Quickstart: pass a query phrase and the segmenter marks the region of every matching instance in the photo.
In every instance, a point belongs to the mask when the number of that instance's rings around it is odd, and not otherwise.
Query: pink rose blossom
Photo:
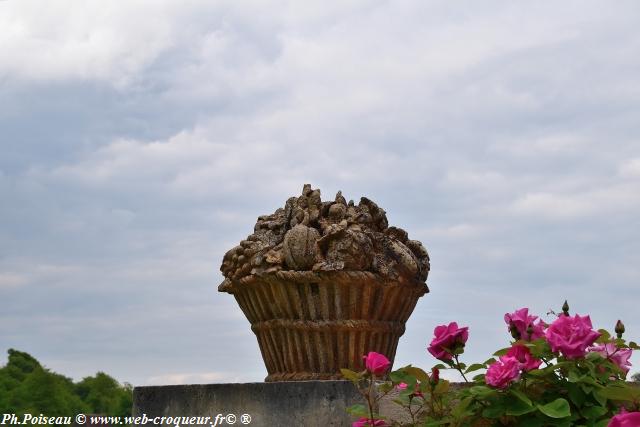
[[[542,360],[534,358],[529,349],[529,348],[524,345],[513,345],[504,357],[507,358],[511,357],[515,359],[519,362],[521,371],[528,371],[539,368]]]
[[[486,383],[497,388],[506,388],[510,383],[519,379],[520,373],[520,364],[518,360],[512,357],[505,357],[503,356],[497,361],[491,364],[487,370],[485,377]]]
[[[607,343],[599,345],[590,348],[589,350],[601,354],[604,358],[608,359],[618,366],[626,375],[632,365],[629,360],[632,354],[632,350],[624,348],[617,348],[616,344],[612,342]]]
[[[352,423],[352,427],[386,427],[387,425],[384,420],[380,419],[371,419],[363,417],[358,420]]]
[[[401,390],[406,390],[408,386],[406,383],[402,382],[395,386],[396,390],[403,391]]]
[[[373,352],[369,352],[366,356],[362,356],[365,362],[366,369],[371,373],[378,376],[384,375],[387,372],[391,365],[391,362],[383,355],[379,353]]]
[[[623,409],[619,414],[614,416],[610,421],[607,427],[635,427],[640,426],[640,412],[627,412]]]
[[[544,337],[544,329],[547,325],[539,319],[537,323],[534,323],[539,316],[528,315],[528,308],[522,308],[512,313],[508,313],[504,315],[504,319],[508,326],[510,333],[513,327],[521,339],[526,340],[533,340]],[[531,326],[531,334],[530,339],[528,330]]]
[[[452,352],[456,349],[464,346],[468,338],[468,327],[459,328],[456,322],[452,322],[447,325],[443,325],[437,326],[434,330],[434,336],[427,350],[435,357],[440,360],[451,360],[453,356]]]
[[[548,328],[546,332],[546,338],[553,352],[560,351],[566,358],[571,359],[582,357],[586,354],[586,350],[601,335],[592,329],[592,324],[589,316],[582,316],[576,315],[573,317],[562,315],[557,318]]]

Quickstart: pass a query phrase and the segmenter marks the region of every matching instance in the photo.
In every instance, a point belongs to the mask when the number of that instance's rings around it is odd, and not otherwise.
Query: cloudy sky
[[[101,370],[133,385],[262,380],[266,374],[255,338],[232,296],[216,292],[222,255],[251,232],[258,215],[271,213],[309,182],[329,200],[340,189],[349,200],[369,196],[387,211],[389,220],[425,244],[431,255],[430,291],[417,306],[399,346],[395,366],[410,363],[429,368],[436,361],[424,351],[436,325],[455,320],[471,328],[465,361],[482,361],[509,341],[502,315],[526,305],[541,316],[568,299],[574,312],[591,315],[595,326],[612,329],[617,318],[625,320],[629,338],[640,339],[640,29],[640,6],[634,1],[515,2],[381,1],[316,2],[154,1],[102,2],[0,0],[0,352],[12,347],[29,352],[53,370],[77,379]]]

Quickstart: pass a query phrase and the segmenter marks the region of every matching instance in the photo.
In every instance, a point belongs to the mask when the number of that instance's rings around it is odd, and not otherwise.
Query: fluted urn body
[[[404,333],[406,322],[414,309],[419,297],[428,291],[426,284],[418,282],[409,284],[390,281],[370,272],[300,272],[282,271],[264,276],[248,276],[235,283],[230,281],[223,283],[219,290],[233,294],[250,323],[257,339],[268,374],[266,381],[283,381],[329,379],[341,379],[340,368],[363,370],[362,356],[371,350],[384,354],[393,362],[400,336]]]

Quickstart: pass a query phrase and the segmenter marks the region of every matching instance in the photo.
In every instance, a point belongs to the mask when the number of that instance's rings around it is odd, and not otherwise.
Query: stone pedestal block
[[[134,400],[133,415],[150,419],[157,417],[210,417],[208,421],[199,425],[229,426],[274,427],[306,426],[304,427],[350,426],[354,419],[346,412],[346,408],[356,403],[365,403],[352,384],[347,381],[301,381],[299,382],[285,382],[230,384],[184,385],[156,386],[138,387],[134,388]],[[250,423],[248,418],[243,415],[250,415]],[[165,419],[162,425],[168,425]]]

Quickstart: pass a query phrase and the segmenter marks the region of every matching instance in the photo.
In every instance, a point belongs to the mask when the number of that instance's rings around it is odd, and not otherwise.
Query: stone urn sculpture
[[[221,268],[225,279],[217,290],[232,294],[249,321],[257,339],[268,374],[265,381],[283,381],[341,379],[340,368],[363,370],[363,355],[372,350],[384,354],[393,362],[399,339],[405,330],[405,324],[414,309],[418,299],[428,291],[426,280],[430,267],[428,253],[419,241],[411,240],[403,229],[388,226],[385,211],[364,196],[357,206],[352,200],[347,203],[339,191],[334,201],[322,202],[319,191],[306,184],[301,196],[288,199],[285,206],[273,214],[259,217],[253,234],[225,254]]]

